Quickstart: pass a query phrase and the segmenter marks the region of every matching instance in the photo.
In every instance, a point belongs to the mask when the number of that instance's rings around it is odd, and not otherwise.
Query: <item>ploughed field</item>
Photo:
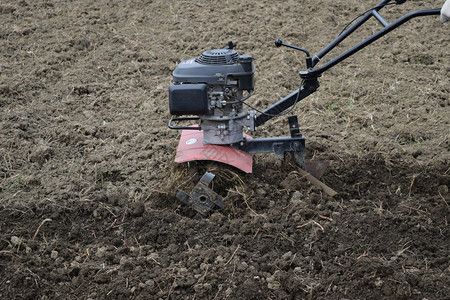
[[[378,2],[374,1],[130,1],[1,1],[0,8],[0,299],[104,299],[108,298],[181,299],[444,299],[450,294],[449,243],[449,100],[450,86],[449,25],[440,23],[436,15],[414,19],[322,75],[318,91],[298,104],[294,110],[307,141],[307,159],[332,162],[321,180],[339,193],[331,198],[321,190],[305,180],[289,159],[281,160],[269,154],[254,157],[254,171],[251,175],[223,165],[201,165],[198,174],[189,176],[186,166],[173,163],[179,132],[169,130],[168,88],[172,71],[180,61],[200,55],[205,50],[223,47],[231,39],[239,53],[253,55],[256,66],[256,89],[248,103],[262,109],[299,87],[298,71],[305,69],[304,53],[274,46],[275,38],[306,48],[314,55],[335,38],[349,21]],[[216,174],[212,188],[224,198],[225,206],[200,222],[192,219],[193,213],[174,197],[178,189],[190,190],[206,169]],[[426,0],[390,6],[380,10],[389,22],[413,10],[440,7],[443,1]],[[373,19],[324,58],[329,60],[382,27]],[[250,135],[257,137],[289,135],[286,118],[275,118]]]

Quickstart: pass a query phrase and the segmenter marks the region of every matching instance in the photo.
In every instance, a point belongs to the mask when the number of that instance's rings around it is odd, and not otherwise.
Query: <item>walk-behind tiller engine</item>
[[[218,49],[206,51],[199,57],[181,62],[173,73],[174,85],[170,86],[169,91],[170,111],[172,115],[199,115],[200,126],[203,131],[203,143],[207,144],[228,145],[243,141],[243,127],[247,126],[253,132],[255,128],[254,124],[255,118],[254,111],[248,111],[243,105],[243,94],[246,90],[250,95],[254,88],[254,70],[253,57],[245,55],[241,56],[232,48],[232,42],[227,49]]]
[[[359,20],[346,26],[339,36],[321,51],[312,58],[306,49],[283,43],[280,39],[274,41],[277,47],[284,46],[304,52],[306,56],[306,70],[300,72],[301,81],[300,88],[264,110],[257,110],[245,102],[252,94],[255,82],[254,75],[255,69],[252,56],[238,55],[231,40],[225,48],[205,51],[199,57],[182,61],[173,72],[173,83],[169,88],[169,101],[170,113],[176,116],[169,121],[169,128],[182,130],[175,161],[179,163],[200,160],[212,160],[232,165],[248,173],[252,171],[252,153],[272,152],[279,157],[291,152],[297,165],[318,178],[323,172],[324,164],[304,164],[305,137],[300,133],[297,116],[288,116],[290,136],[263,138],[252,138],[244,133],[245,126],[252,131],[272,118],[287,114],[299,102],[317,90],[319,86],[318,78],[324,72],[414,17],[440,14],[441,8],[412,11],[390,24],[378,13],[383,7],[393,4],[403,4],[407,0],[383,0],[379,4],[360,15]],[[214,177],[212,173],[206,173],[190,194],[179,191],[177,198],[193,207],[201,218],[205,216],[215,207],[223,206],[221,197],[207,187]],[[316,64],[330,51],[373,16],[384,28],[320,67],[315,69]],[[178,126],[173,124],[196,121],[194,125],[187,126]],[[443,14],[447,14],[444,4]]]

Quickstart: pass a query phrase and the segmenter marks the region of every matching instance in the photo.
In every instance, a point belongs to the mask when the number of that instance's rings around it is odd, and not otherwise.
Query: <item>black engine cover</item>
[[[235,50],[231,49],[215,49],[206,51],[199,57],[180,62],[173,72],[173,81],[175,84],[180,83],[203,83],[213,85],[228,85],[229,80],[236,81],[240,90],[254,90],[254,74],[255,68],[252,56],[246,55],[239,56]]]
[[[169,101],[170,113],[173,115],[205,115],[208,111],[207,86],[206,84],[183,84],[179,85],[169,85]]]

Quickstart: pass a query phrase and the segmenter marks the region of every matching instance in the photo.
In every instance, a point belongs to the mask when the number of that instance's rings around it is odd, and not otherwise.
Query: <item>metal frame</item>
[[[278,46],[284,46],[305,52],[307,56],[306,60],[307,70],[299,72],[299,76],[304,80],[300,89],[283,98],[260,113],[256,117],[255,125],[260,126],[266,122],[316,91],[319,86],[317,78],[321,76],[321,74],[334,66],[377,40],[408,21],[417,17],[440,14],[440,8],[419,10],[411,12],[405,15],[390,24],[377,12],[392,0],[383,0],[369,11],[322,50],[318,54],[311,58],[306,50],[298,47],[283,43],[280,39],[274,43]],[[323,57],[357,29],[373,16],[384,28],[380,30],[353,47],[336,57],[317,69],[312,69]],[[397,0],[397,5],[406,2]]]
[[[242,142],[231,145],[236,148],[251,154],[258,153],[274,153],[275,155],[283,157],[286,152],[301,152],[305,150],[305,137],[300,133],[298,121],[297,116],[289,116],[288,119],[291,136],[281,137],[273,137],[263,138],[247,139]]]

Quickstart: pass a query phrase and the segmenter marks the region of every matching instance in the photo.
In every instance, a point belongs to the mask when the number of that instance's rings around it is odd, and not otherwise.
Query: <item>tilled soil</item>
[[[304,69],[304,53],[272,45],[276,38],[306,48],[314,55],[336,37],[350,20],[377,3],[373,1],[158,1],[0,1],[0,299],[102,299],[106,298],[181,299],[446,299],[450,293],[449,238],[449,102],[450,84],[449,27],[433,16],[414,19],[322,75],[319,90],[294,108],[307,141],[307,158],[332,162],[321,180],[339,193],[332,198],[303,178],[288,157],[282,160],[270,155],[255,156],[252,175],[223,165],[200,165],[196,174],[173,162],[180,132],[168,130],[168,91],[172,71],[180,61],[200,55],[203,50],[220,48],[233,39],[240,54],[253,54],[256,66],[256,92],[247,102],[262,109],[296,89],[299,83],[298,71]],[[223,197],[225,206],[205,219],[193,220],[194,213],[175,198],[178,189],[190,190],[207,169],[217,175],[211,187]],[[440,7],[441,2],[427,0],[386,7],[381,11],[390,22],[412,10]],[[378,22],[370,21],[326,56],[325,62],[381,28]],[[289,135],[285,116],[267,122],[251,135],[256,137]]]

